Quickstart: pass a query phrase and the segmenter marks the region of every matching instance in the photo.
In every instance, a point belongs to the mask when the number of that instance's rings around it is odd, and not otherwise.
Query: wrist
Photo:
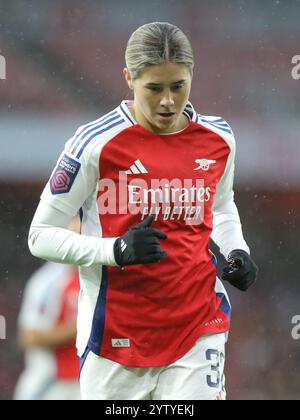
[[[250,256],[250,252],[249,247],[246,251],[246,249],[238,248],[236,248],[227,253],[226,259],[228,260],[228,259],[232,258],[233,255],[237,254]]]
[[[120,254],[120,238],[117,238],[114,243],[113,246],[113,251],[115,266],[119,266],[121,265]]]
[[[242,255],[250,256],[250,253],[242,249],[235,249],[231,251],[228,255],[227,259],[233,258],[232,257],[232,256],[240,254],[241,255]]]
[[[100,263],[101,265],[112,266],[116,266],[118,265],[116,261],[115,256],[114,249],[116,241],[117,243],[118,238],[102,238],[100,245],[99,252],[98,256],[99,256],[97,263]]]

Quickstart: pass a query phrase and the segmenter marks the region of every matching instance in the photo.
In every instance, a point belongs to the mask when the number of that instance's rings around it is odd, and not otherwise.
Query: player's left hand
[[[257,276],[258,270],[257,266],[248,253],[242,250],[233,250],[229,255],[227,260],[229,266],[224,268],[222,278],[223,280],[227,281],[235,287],[242,291],[247,291],[251,285],[255,283]]]

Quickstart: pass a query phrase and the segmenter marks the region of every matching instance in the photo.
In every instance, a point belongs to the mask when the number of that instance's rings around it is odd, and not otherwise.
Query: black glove
[[[223,271],[222,279],[227,281],[235,287],[242,291],[247,291],[251,285],[255,283],[257,276],[258,268],[248,253],[242,250],[234,250],[229,254],[228,259],[228,267],[225,267]]]
[[[151,215],[141,223],[129,229],[124,235],[117,239],[114,245],[114,252],[116,263],[122,267],[129,265],[140,264],[145,264],[157,262],[168,256],[167,253],[163,251],[160,244],[160,240],[165,240],[168,236],[159,230],[150,227],[155,217]]]

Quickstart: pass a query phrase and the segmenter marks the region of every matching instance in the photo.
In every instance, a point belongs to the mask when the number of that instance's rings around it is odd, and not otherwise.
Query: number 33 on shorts
[[[215,349],[208,349],[206,352],[206,360],[211,363],[211,373],[206,376],[207,383],[208,387],[213,388],[220,391],[216,396],[216,400],[226,400],[225,382],[224,367],[225,361],[225,357],[224,353],[219,351]]]

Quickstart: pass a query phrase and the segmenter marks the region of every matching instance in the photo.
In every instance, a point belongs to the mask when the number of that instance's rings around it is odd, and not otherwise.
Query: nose
[[[165,91],[163,94],[162,99],[161,97],[160,105],[164,107],[170,107],[174,105],[174,101],[173,96],[171,91]]]

